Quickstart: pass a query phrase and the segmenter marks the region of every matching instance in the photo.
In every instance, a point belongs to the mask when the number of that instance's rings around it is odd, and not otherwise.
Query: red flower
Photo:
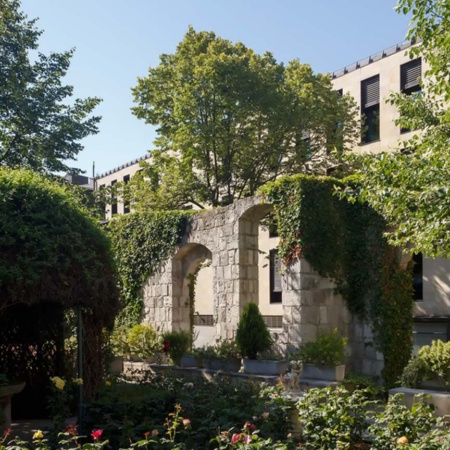
[[[170,344],[171,343],[167,340],[164,340],[163,345],[163,352],[167,354],[169,350]]]
[[[234,434],[233,435],[231,440],[231,444],[235,444],[239,442],[241,439],[242,435],[240,433],[236,433]]]
[[[66,430],[68,434],[75,436],[79,433],[77,431],[78,425],[76,425],[68,424]]]
[[[91,436],[94,440],[95,441],[100,440],[102,436],[103,430],[99,429],[98,430],[94,430],[91,432]]]
[[[250,422],[248,420],[244,425],[244,430],[248,432],[249,433],[251,433],[256,430],[256,426]]]
[[[252,436],[250,435],[246,435],[244,438],[244,444],[248,445],[249,444],[252,442]]]
[[[10,428],[9,428],[5,430],[4,431],[3,433],[5,437],[9,436],[12,432],[13,430]]]

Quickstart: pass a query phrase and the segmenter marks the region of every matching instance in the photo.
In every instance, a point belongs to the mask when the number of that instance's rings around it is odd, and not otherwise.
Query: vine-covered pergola
[[[27,387],[14,402],[20,407],[21,400],[27,404],[27,410],[18,414],[39,416],[46,412],[45,399],[50,376],[64,376],[64,339],[67,334],[65,316],[72,311],[79,317],[79,328],[83,330],[82,346],[83,388],[86,396],[90,395],[103,374],[104,358],[102,354],[103,330],[113,323],[119,304],[114,263],[112,259],[107,238],[91,216],[74,187],[56,183],[47,178],[23,169],[15,170],[5,168],[0,170],[0,373],[5,373],[11,380],[27,381]]]

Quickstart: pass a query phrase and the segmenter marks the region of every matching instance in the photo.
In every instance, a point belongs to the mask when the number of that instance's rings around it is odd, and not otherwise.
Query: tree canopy
[[[62,85],[62,79],[67,73],[74,50],[46,55],[38,52],[35,58],[39,38],[42,32],[36,28],[36,19],[28,20],[26,15],[19,10],[21,3],[17,0],[0,0],[0,166],[24,166],[41,171],[69,171],[66,160],[74,159],[83,148],[79,141],[88,135],[97,133],[100,117],[89,115],[100,102],[99,98],[75,99],[70,105],[68,100],[73,96],[73,86]]]
[[[412,13],[411,27],[408,33],[408,38],[420,43],[410,51],[411,57],[422,56],[429,66],[423,77],[421,94],[410,96],[399,94],[392,95],[390,101],[397,106],[400,113],[398,124],[403,128],[417,130],[412,137],[401,145],[397,152],[361,156],[357,158],[361,164],[361,188],[352,194],[367,202],[384,216],[391,228],[388,234],[391,243],[431,257],[450,257],[450,199],[449,190],[450,154],[450,3],[446,0],[399,0],[397,10],[403,14]]]
[[[214,206],[231,203],[235,199],[254,194],[260,186],[280,175],[314,170],[325,158],[340,155],[355,143],[359,133],[354,104],[351,98],[333,91],[330,76],[314,73],[310,66],[295,60],[286,65],[277,62],[270,53],[259,55],[241,43],[234,43],[216,36],[213,32],[196,32],[191,26],[174,53],[161,55],[159,66],[150,67],[147,77],[140,78],[133,92],[136,105],[132,111],[138,118],[157,127],[156,149],[151,152],[152,162],[128,186],[136,208],[163,205],[176,208],[188,202]]]

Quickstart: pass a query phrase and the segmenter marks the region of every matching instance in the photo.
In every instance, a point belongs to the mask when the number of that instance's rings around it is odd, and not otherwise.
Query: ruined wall
[[[144,319],[160,330],[189,329],[189,313],[187,276],[195,271],[204,260],[211,260],[213,317],[216,338],[233,339],[244,306],[249,302],[259,303],[258,261],[259,257],[258,244],[259,222],[271,209],[271,205],[265,204],[262,197],[251,197],[236,202],[229,206],[203,212],[196,215],[177,252],[158,272],[151,276],[143,288],[145,310]],[[371,345],[372,336],[370,326],[355,319],[349,312],[341,296],[335,293],[335,284],[317,274],[306,260],[299,259],[283,270],[282,281],[283,299],[282,303],[283,319],[283,329],[277,336],[277,344],[284,349],[295,349],[299,344],[315,339],[321,329],[330,331],[335,327],[349,339],[348,353],[350,366],[362,373],[379,374],[382,367],[382,357]]]

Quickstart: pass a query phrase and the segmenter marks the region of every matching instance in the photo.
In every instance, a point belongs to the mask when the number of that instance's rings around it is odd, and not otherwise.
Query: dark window
[[[117,214],[118,210],[117,199],[115,192],[113,191],[111,195],[111,215],[113,215]],[[113,180],[111,183],[111,188],[114,189],[114,187],[117,182],[117,180]]]
[[[421,91],[420,81],[422,64],[421,58],[419,58],[402,65],[400,69],[401,73],[401,84],[400,88],[402,93],[409,95],[415,92]]]
[[[422,67],[422,62],[421,58],[419,58],[404,64],[400,68],[400,73],[401,83],[400,88],[401,92],[407,95],[420,95],[421,91],[420,79],[421,75]],[[409,128],[401,128],[401,133],[405,133],[411,131]]]
[[[270,303],[282,303],[282,296],[281,273],[281,261],[278,255],[278,249],[274,249],[269,252],[270,264]]]
[[[362,135],[362,143],[365,144],[380,140],[380,84],[379,75],[374,76],[361,82],[361,112],[365,119],[364,128]]]
[[[419,254],[414,254],[412,259],[414,264],[413,269],[413,279],[414,301],[423,300],[423,257],[422,253],[417,253]]]
[[[124,204],[124,214],[126,214],[130,213],[130,203],[129,201],[125,201]],[[123,183],[127,185],[130,180],[130,175],[125,175],[123,178]]]

